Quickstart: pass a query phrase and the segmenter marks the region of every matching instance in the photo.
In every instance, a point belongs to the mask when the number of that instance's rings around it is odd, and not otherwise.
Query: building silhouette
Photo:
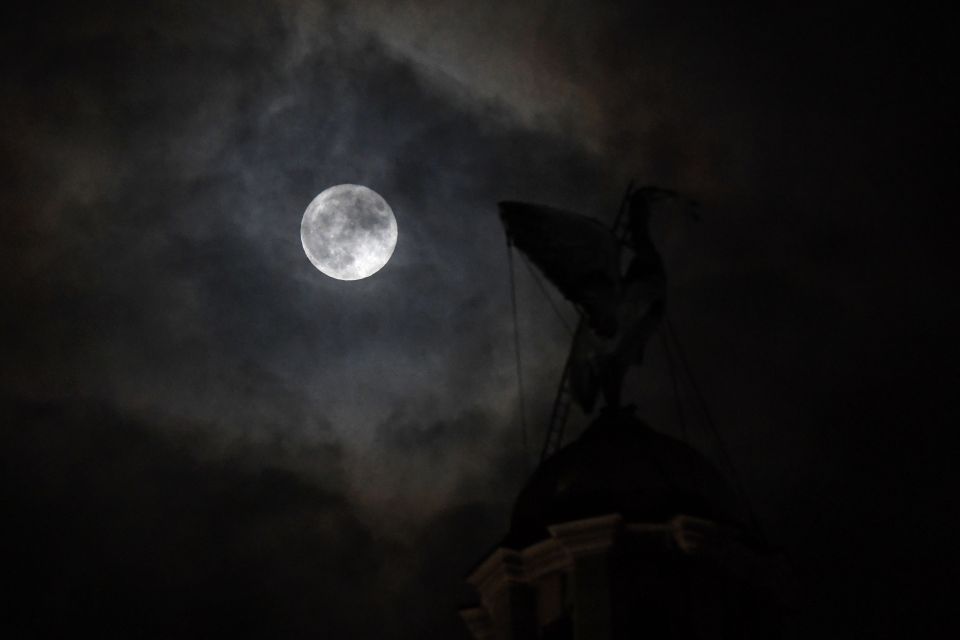
[[[722,639],[776,637],[790,575],[782,558],[760,542],[721,474],[691,446],[651,430],[626,408],[604,410],[579,438],[543,462],[517,497],[508,534],[473,570],[467,579],[477,592],[477,603],[459,612],[476,640],[600,640],[630,638]]]

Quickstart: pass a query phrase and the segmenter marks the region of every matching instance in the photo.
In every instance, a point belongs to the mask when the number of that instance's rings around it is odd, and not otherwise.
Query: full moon
[[[301,225],[301,239],[304,250],[311,263],[324,274],[339,280],[356,280],[368,277],[380,270],[391,259],[398,237],[398,228],[392,209],[380,195],[365,186],[350,184],[342,184],[328,188],[315,197],[305,210]]]

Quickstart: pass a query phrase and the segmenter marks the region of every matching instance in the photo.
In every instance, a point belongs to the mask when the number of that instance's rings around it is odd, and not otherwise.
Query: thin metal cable
[[[695,394],[706,424],[714,438],[717,447],[731,475],[734,485],[744,502],[748,517],[758,536],[763,537],[762,531],[740,477],[716,425],[693,374],[688,361],[674,329],[666,314],[663,320],[664,325],[677,353],[680,362],[684,369],[691,387]]]
[[[666,333],[661,325],[659,333],[668,365],[669,374],[671,379],[677,414],[680,425],[680,435],[683,442],[687,442],[686,435],[686,423],[682,400],[680,393],[679,382],[674,361],[674,357],[667,338]]]
[[[568,323],[551,296],[539,275],[532,266],[524,254],[520,253],[521,257],[528,270],[531,274],[556,315],[564,327],[567,331],[569,335],[573,336],[573,330]]]
[[[510,284],[515,352],[516,370],[518,385],[518,396],[523,456],[525,468],[529,473],[529,451],[525,413],[524,387],[522,373],[522,365],[520,339],[518,321],[518,316],[512,245],[508,237],[507,243],[508,265],[510,276]]]

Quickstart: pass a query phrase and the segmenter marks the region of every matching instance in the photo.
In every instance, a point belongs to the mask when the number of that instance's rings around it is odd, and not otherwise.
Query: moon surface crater
[[[368,277],[380,270],[391,259],[398,237],[398,228],[393,211],[384,199],[374,191],[362,185],[341,184],[326,189],[314,198],[305,211],[301,224],[301,239],[304,250],[311,263],[324,274],[339,280],[356,280]]]

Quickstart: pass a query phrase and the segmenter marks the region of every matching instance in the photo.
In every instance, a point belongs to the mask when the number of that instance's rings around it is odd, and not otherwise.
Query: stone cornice
[[[623,523],[623,517],[617,513],[602,516],[563,523],[549,526],[548,529],[554,539],[558,541],[571,556],[578,557],[606,552],[614,543]]]

